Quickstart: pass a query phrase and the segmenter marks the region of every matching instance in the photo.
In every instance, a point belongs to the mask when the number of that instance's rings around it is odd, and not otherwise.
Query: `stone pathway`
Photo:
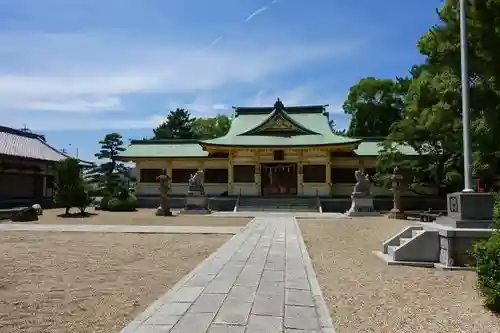
[[[170,291],[161,297],[120,332],[123,333],[273,333],[277,332],[296,333],[305,333],[334,332],[330,317],[327,310],[309,257],[294,217],[258,217],[251,221],[243,231],[235,235],[217,251],[175,285]]]
[[[10,223],[0,224],[0,231],[17,231],[60,232],[71,232],[126,233],[159,233],[190,234],[236,234],[246,227],[207,226],[153,226],[143,225],[139,226],[121,225],[84,225],[80,224],[54,225],[47,224],[47,225],[24,222],[25,223]]]

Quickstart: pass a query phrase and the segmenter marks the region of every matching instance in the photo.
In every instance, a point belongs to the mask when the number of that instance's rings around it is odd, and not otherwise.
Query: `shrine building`
[[[164,168],[172,181],[170,196],[182,196],[187,193],[189,176],[199,169],[204,170],[206,194],[210,196],[305,197],[347,197],[351,194],[355,180],[354,171],[360,169],[371,175],[375,173],[376,160],[380,149],[378,144],[382,139],[353,138],[337,135],[332,132],[326,110],[327,105],[295,106],[286,106],[278,99],[273,107],[235,107],[230,130],[225,136],[208,140],[186,140],[182,139],[162,140],[133,140],[128,148],[118,157],[123,161],[127,161],[136,163],[137,177],[136,192],[138,196],[158,196],[157,178]],[[391,196],[391,190],[373,187],[372,191],[375,196]],[[399,150],[406,155],[417,155],[411,147],[403,146]]]

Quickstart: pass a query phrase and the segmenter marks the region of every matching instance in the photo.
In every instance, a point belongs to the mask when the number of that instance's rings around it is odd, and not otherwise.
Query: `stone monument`
[[[199,170],[193,175],[191,175],[189,182],[189,189],[185,201],[185,208],[180,213],[203,214],[209,214],[210,212],[208,205],[208,199],[205,195],[204,186],[204,174],[203,170]]]
[[[364,174],[361,170],[355,170],[355,177],[357,181],[354,187],[351,196],[352,203],[350,209],[346,213],[346,215],[351,216],[365,216],[376,215],[380,214],[374,210],[373,201],[373,197],[371,193],[371,185],[368,176]]]
[[[388,215],[388,219],[405,219],[407,218],[401,203],[401,197],[400,199],[401,191],[401,184],[403,177],[400,172],[399,167],[396,166],[393,171],[391,178],[392,183],[393,201],[393,207],[390,211]]]
[[[493,213],[494,197],[492,193],[458,192],[447,194],[447,216],[440,217],[434,222],[439,224],[454,228],[480,228],[478,229],[490,228],[493,221]]]
[[[159,182],[160,204],[156,211],[155,215],[158,216],[172,216],[172,212],[170,210],[168,199],[168,193],[170,189],[170,185],[171,181],[170,177],[167,175],[165,170],[162,170],[162,174],[156,178]]]
[[[492,193],[455,192],[447,195],[447,216],[439,216],[431,223],[422,223],[418,225],[408,226],[387,240],[383,244],[383,251],[376,252],[378,257],[391,264],[398,264],[415,266],[434,267],[445,269],[469,268],[474,264],[470,252],[476,242],[487,239],[493,232],[492,226],[493,220],[493,209],[494,197]]]

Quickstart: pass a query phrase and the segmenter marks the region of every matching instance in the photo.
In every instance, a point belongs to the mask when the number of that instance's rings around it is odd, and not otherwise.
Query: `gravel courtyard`
[[[316,220],[298,220],[320,283],[335,326],[338,333],[381,332],[387,333],[404,332],[489,333],[500,332],[500,319],[482,307],[480,298],[474,288],[475,272],[447,272],[431,269],[397,266],[388,266],[370,252],[381,249],[381,242],[404,227],[408,222],[377,217],[371,218]]]
[[[1,232],[0,237],[0,325],[0,333],[97,332],[108,333],[117,332],[161,295],[226,241],[230,237],[223,235],[170,235],[105,233]]]

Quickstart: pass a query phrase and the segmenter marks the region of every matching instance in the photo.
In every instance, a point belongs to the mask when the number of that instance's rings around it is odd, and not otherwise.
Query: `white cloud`
[[[262,90],[246,102],[248,106],[271,106],[276,102],[277,98],[280,98],[286,106],[309,105],[328,105],[327,110],[331,113],[343,113],[341,106],[342,106],[341,97],[335,96],[328,94],[322,93],[318,84],[304,84],[288,90],[278,89],[274,89]]]
[[[156,115],[145,117],[136,116],[124,119],[118,117],[109,119],[80,114],[68,115],[63,114],[58,117],[44,117],[41,113],[40,116],[35,116],[27,118],[14,117],[10,119],[2,119],[2,125],[17,128],[21,128],[26,126],[31,130],[36,132],[53,131],[94,130],[99,130],[104,129],[111,130],[134,129],[152,129],[165,120],[165,115]]]
[[[113,111],[122,109],[122,102],[120,98],[115,96],[94,96],[74,95],[50,97],[38,96],[32,99],[27,99],[21,94],[12,94],[4,97],[0,104],[3,108],[10,109],[35,110],[44,111],[73,112]]]
[[[257,16],[268,9],[268,6],[264,6],[259,8],[246,17],[245,22],[249,22],[250,21]]]
[[[140,41],[100,35],[42,35],[0,35],[0,110],[47,110],[63,112],[87,112],[110,111],[121,107],[121,97],[128,94],[158,92],[165,93],[201,93],[226,86],[242,83],[259,83],[270,77],[316,61],[345,56],[356,49],[360,43],[349,41],[306,43],[277,41],[273,38],[263,41],[248,43],[238,41],[200,50],[198,45],[191,45],[185,42],[162,44],[155,41]]]
[[[51,112],[52,117],[43,112],[30,111],[26,112],[22,111],[18,113],[12,112],[5,114],[2,120],[3,125],[19,128],[26,126],[34,131],[91,130],[106,129],[111,130],[134,129],[153,129],[165,120],[169,110],[177,108],[186,108],[194,117],[203,117],[212,116],[218,113],[230,114],[233,106],[272,106],[278,97],[282,100],[285,106],[314,104],[318,105],[329,104],[328,111],[332,114],[342,114],[342,102],[330,96],[319,93],[319,84],[305,84],[289,89],[270,89],[258,91],[252,98],[242,99],[240,103],[234,103],[213,99],[210,94],[203,94],[188,102],[174,101],[166,105],[164,114],[146,115],[118,113],[106,116],[92,113],[67,113]]]

